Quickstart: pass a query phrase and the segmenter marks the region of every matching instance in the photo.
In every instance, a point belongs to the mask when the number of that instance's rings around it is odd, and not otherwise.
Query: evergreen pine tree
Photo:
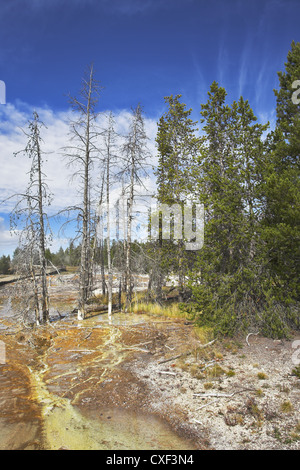
[[[210,89],[208,102],[202,105],[201,115],[205,135],[202,140],[202,145],[196,170],[198,177],[194,177],[198,184],[197,191],[201,201],[205,206],[205,240],[203,249],[198,253],[198,260],[189,276],[193,299],[189,311],[194,313],[199,323],[209,324],[216,330],[225,333],[232,333],[241,327],[253,323],[257,310],[257,283],[257,229],[259,216],[257,195],[259,189],[261,161],[264,153],[262,136],[267,126],[256,123],[256,118],[248,102],[241,98],[230,107],[225,102],[227,92],[214,81]]]
[[[184,209],[184,205],[188,203],[191,204],[191,196],[193,193],[192,169],[199,149],[199,139],[196,135],[196,124],[190,117],[192,110],[186,109],[186,105],[180,102],[181,95],[165,97],[168,109],[160,119],[158,125],[158,131],[156,139],[159,160],[156,173],[157,179],[157,198],[159,203],[169,205],[178,204]],[[186,253],[183,240],[172,240],[162,240],[157,244],[157,248],[160,252],[160,263],[161,272],[177,272],[179,277],[179,282],[181,291],[184,286],[184,277],[186,273],[190,253]],[[166,224],[167,220],[162,222]],[[162,275],[157,277],[161,279]]]
[[[299,297],[300,233],[300,170],[299,166],[300,146],[300,104],[293,102],[293,83],[300,78],[300,43],[293,42],[285,64],[285,71],[278,73],[280,88],[274,91],[277,101],[276,111],[277,115],[276,129],[268,137],[268,153],[262,169],[263,175],[263,181],[261,187],[261,198],[263,205],[261,229],[262,246],[266,272],[269,278],[268,294],[272,308],[273,321],[277,329],[281,328],[285,331],[288,325],[299,325],[299,316],[297,304]]]

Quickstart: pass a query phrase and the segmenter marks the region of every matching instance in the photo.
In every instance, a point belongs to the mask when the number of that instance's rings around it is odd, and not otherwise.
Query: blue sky
[[[22,177],[26,180],[26,168],[11,158],[12,152],[20,149],[22,139],[19,132],[33,108],[38,108],[50,125],[52,150],[64,141],[61,132],[68,114],[67,93],[76,94],[84,70],[90,62],[94,62],[97,76],[104,88],[98,109],[114,111],[121,120],[130,108],[140,102],[144,107],[151,140],[155,138],[155,123],[164,110],[164,96],[180,93],[184,102],[193,109],[193,118],[198,121],[201,102],[205,102],[210,83],[215,80],[227,89],[229,102],[243,95],[249,102],[261,122],[270,121],[274,126],[275,112],[275,101],[273,89],[278,86],[277,71],[282,70],[292,40],[299,41],[300,0],[8,0],[0,0],[0,79],[6,83],[7,105],[0,105],[0,156],[2,169],[0,179],[0,196],[9,194],[22,185]],[[12,252],[13,244],[8,237],[8,207],[0,207],[0,254]]]
[[[241,92],[259,112],[269,110],[275,105],[272,90],[277,84],[276,72],[282,68],[292,40],[298,40],[300,4],[298,0],[83,0],[0,0],[0,77],[7,83],[7,99],[11,102],[18,100],[37,106],[48,106],[52,109],[65,109],[67,105],[65,94],[76,92],[82,72],[88,63],[94,61],[99,79],[105,88],[102,98],[102,107],[112,109],[129,108],[141,100],[148,115],[156,117],[162,106],[164,96],[173,93],[182,93],[186,102],[196,110],[205,98],[209,85],[215,79],[225,86],[232,98],[237,98]]]

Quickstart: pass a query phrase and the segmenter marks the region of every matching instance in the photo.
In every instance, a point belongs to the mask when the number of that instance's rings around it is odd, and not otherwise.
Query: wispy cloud
[[[10,2],[6,2],[2,10],[2,14],[10,13],[17,7],[24,7],[29,10],[38,12],[47,9],[52,9],[57,7],[80,8],[90,7],[94,8],[98,11],[100,10],[129,16],[150,11],[155,11],[171,7],[174,8],[184,5],[192,4],[195,0],[10,0]]]
[[[199,60],[195,53],[193,53],[192,56],[192,61],[194,69],[195,79],[194,77],[193,83],[195,83],[196,89],[197,103],[202,103],[206,101],[209,88],[204,76],[204,72],[203,68],[202,68]]]
[[[238,88],[239,96],[242,96],[245,90],[245,89],[247,82],[247,77],[250,69],[251,59],[251,41],[249,35],[248,36],[242,52],[240,65],[238,83]]]
[[[228,62],[229,64],[228,57],[228,53],[225,45],[225,41],[221,39],[220,44],[218,56],[218,64],[217,62],[218,70],[218,79],[219,85],[225,87],[226,89],[226,80],[228,68]]]

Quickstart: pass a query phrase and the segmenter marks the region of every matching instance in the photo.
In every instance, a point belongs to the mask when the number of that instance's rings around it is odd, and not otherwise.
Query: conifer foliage
[[[290,327],[299,326],[299,224],[300,217],[299,188],[300,119],[299,104],[294,104],[292,98],[294,81],[300,79],[300,43],[293,43],[283,72],[278,73],[280,89],[274,91],[277,99],[277,124],[275,130],[269,131],[269,124],[259,124],[248,102],[241,97],[230,105],[226,103],[226,90],[213,81],[208,94],[207,102],[201,105],[201,120],[203,136],[197,138],[195,124],[188,118],[192,110],[186,111],[178,96],[165,98],[170,110],[159,121],[157,142],[158,146],[159,164],[157,172],[158,194],[160,201],[169,203],[184,202],[189,199],[203,203],[205,207],[205,240],[203,248],[193,254],[193,261],[186,273],[192,300],[184,307],[199,324],[210,325],[217,332],[232,334],[240,329],[259,328],[262,333],[275,337],[287,335]],[[170,253],[175,253],[171,243],[168,250],[162,251],[162,264],[166,258],[170,267]],[[182,256],[177,249],[178,265]]]

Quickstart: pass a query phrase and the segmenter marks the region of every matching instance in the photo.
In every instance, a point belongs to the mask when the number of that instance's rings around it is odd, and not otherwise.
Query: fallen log
[[[187,356],[191,354],[191,352],[187,352],[180,354],[164,360],[158,362],[158,364],[163,364],[168,362],[173,361],[183,356]]]
[[[105,304],[89,304],[84,307],[85,313],[91,313],[102,312],[106,310],[108,310],[108,306]]]
[[[4,275],[0,277],[0,287],[4,285],[24,280],[29,279],[31,279],[31,275]],[[66,271],[66,268],[62,267],[63,268],[57,268],[53,269],[49,268],[46,271],[46,275],[48,276],[57,274],[58,269],[60,272],[65,271]],[[42,274],[38,272],[35,276],[40,277],[41,275]]]
[[[192,354],[191,350],[190,352],[181,353],[181,354],[174,356],[170,358],[166,359],[163,360],[158,362],[160,364],[164,364],[164,363],[172,361],[184,356],[188,356]],[[197,346],[198,348],[203,349],[207,347],[212,345],[217,340],[213,340],[206,344]]]
[[[249,341],[248,341],[250,336],[252,335],[256,336],[260,333],[258,332],[256,333],[249,333],[246,338],[246,342],[249,347],[250,347]]]
[[[193,396],[197,396],[203,398],[211,397],[224,398],[230,398],[238,394],[243,393],[247,391],[256,391],[255,389],[251,388],[244,388],[242,389],[229,394],[223,393],[209,393],[205,392],[197,393],[193,393]]]
[[[165,371],[157,371],[158,374],[162,374],[162,375],[166,374],[164,375],[169,375],[176,376],[177,374],[173,372]]]
[[[108,311],[108,305],[106,304],[89,304],[84,307],[85,314],[94,313],[98,313],[96,312],[102,313],[103,311],[103,313]],[[78,308],[76,308],[72,310],[72,313],[78,313]],[[112,308],[114,309],[118,308],[116,304],[113,304]]]

